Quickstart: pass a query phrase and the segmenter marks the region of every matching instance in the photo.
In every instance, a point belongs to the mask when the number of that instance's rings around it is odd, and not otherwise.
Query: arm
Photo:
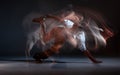
[[[34,18],[32,21],[32,22],[36,22],[42,24],[43,24],[45,17],[46,16],[42,16],[38,18]]]
[[[49,15],[42,16],[38,18],[35,18],[31,21],[34,22],[35,22],[43,24],[44,20],[47,18],[52,18],[58,21],[62,21],[63,20],[59,17],[48,14]]]
[[[62,21],[60,17],[54,16],[49,14],[45,16],[47,17],[45,18],[52,18],[59,21]]]
[[[38,18],[35,18],[31,21],[33,22],[40,23],[40,24],[42,28],[42,32],[45,34],[46,34],[45,29],[44,23],[45,19],[45,16],[42,16]]]

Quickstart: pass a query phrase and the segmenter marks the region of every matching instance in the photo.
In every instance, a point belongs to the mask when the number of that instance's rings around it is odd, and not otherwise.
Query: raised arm
[[[49,15],[42,16],[38,18],[34,18],[32,21],[32,22],[43,23],[45,19],[46,21],[46,18],[50,18],[54,19],[58,21],[62,21],[60,17],[59,19],[59,17],[48,14]]]
[[[44,20],[45,20],[45,16],[42,16],[38,18],[34,18],[32,21],[32,22],[36,22],[42,24],[43,24]]]
[[[46,18],[52,18],[59,21],[63,21],[62,20],[60,17],[48,14],[47,16],[46,14]]]

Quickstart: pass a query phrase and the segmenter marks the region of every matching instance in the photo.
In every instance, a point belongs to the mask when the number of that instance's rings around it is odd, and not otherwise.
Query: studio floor
[[[53,58],[57,61],[55,62],[50,61],[54,59],[50,59],[52,58],[46,60],[42,63],[37,63],[31,58],[27,58],[29,59],[29,63],[28,60],[27,62],[25,57],[10,57],[8,58],[1,58],[0,61],[0,75],[120,75],[120,59],[118,58],[108,57],[110,58],[96,58],[103,61],[103,63],[98,64],[94,64],[89,60],[86,58],[80,57],[82,58],[74,57],[69,58],[67,57],[63,57],[59,58],[61,57],[55,58],[57,57]]]

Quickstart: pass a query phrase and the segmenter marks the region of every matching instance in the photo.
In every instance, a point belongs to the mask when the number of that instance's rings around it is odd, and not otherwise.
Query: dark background
[[[98,11],[103,14],[106,18],[108,25],[113,29],[115,36],[111,38],[108,40],[108,44],[106,47],[106,48],[100,50],[99,52],[95,53],[101,56],[120,56],[120,33],[119,28],[120,30],[120,26],[119,22],[120,22],[119,16],[120,12],[119,11],[120,6],[119,0],[5,0],[0,2],[0,56],[21,56],[26,54],[24,54],[25,48],[25,38],[23,29],[22,24],[21,26],[23,20],[26,15],[33,11],[41,11],[47,13],[59,10],[65,7],[70,4],[87,7]],[[78,54],[79,54],[78,51],[73,51],[70,53],[65,51],[65,52],[63,50],[64,55],[65,53],[69,54],[73,53]]]

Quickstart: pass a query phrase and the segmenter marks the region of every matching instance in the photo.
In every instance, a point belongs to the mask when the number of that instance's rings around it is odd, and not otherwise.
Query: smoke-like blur
[[[53,29],[56,27],[62,27],[66,30],[61,33],[64,34],[64,38],[69,42],[69,43],[75,47],[77,47],[81,50],[94,50],[100,48],[98,47],[102,47],[106,46],[107,40],[109,38],[113,36],[113,33],[107,25],[104,20],[104,19],[99,13],[89,9],[77,7],[73,7],[75,8],[69,8],[71,9],[66,8],[60,11],[57,11],[57,13],[54,13],[50,14],[59,17],[60,21],[59,21],[53,18],[45,18],[44,25],[44,27],[45,33],[49,33]],[[23,22],[23,25],[26,31],[27,38],[27,42],[26,47],[27,45],[27,50],[30,54],[30,51],[34,45],[38,44],[38,46],[42,48],[44,50],[51,47],[54,41],[55,37],[52,37],[52,41],[53,39],[52,43],[51,40],[46,40],[48,41],[42,40],[45,38],[43,34],[42,29],[43,29],[41,23],[39,26],[40,20],[39,22],[39,17],[44,16],[45,16],[44,14],[36,13],[32,14],[28,15]],[[34,18],[38,19],[37,23],[32,22],[32,21]],[[46,35],[50,35],[46,37],[49,38],[50,38],[49,36],[53,36],[53,34],[48,34]],[[77,27],[75,28],[73,27],[74,23],[76,23]],[[61,32],[57,33],[57,30],[53,31],[58,34]],[[69,38],[69,39],[65,37],[66,36],[70,37]],[[63,19],[64,23],[62,22],[61,22]],[[63,35],[60,34],[62,37]],[[72,38],[73,37],[75,38]]]

